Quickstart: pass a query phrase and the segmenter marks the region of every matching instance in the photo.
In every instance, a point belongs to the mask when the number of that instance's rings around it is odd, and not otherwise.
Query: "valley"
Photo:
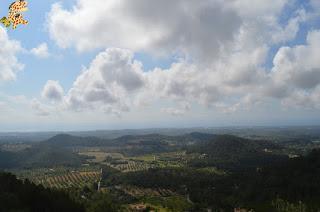
[[[308,164],[303,168],[304,172],[298,172],[305,160],[312,158],[317,162],[320,157],[320,152],[315,150],[320,148],[319,142],[314,142],[315,136],[311,139],[298,137],[291,140],[263,140],[224,134],[212,134],[195,132],[177,136],[156,134],[140,135],[129,135],[111,139],[96,137],[82,137],[65,134],[60,134],[43,141],[28,143],[20,142],[7,142],[2,144],[0,153],[2,170],[16,175],[19,180],[27,179],[34,184],[50,189],[66,192],[76,202],[88,211],[98,202],[110,200],[114,211],[182,211],[230,210],[238,207],[260,211],[267,211],[275,208],[275,203],[285,205],[295,205],[301,200],[310,211],[319,207],[316,199],[311,199],[307,196],[302,196],[292,192],[288,193],[283,184],[277,183],[285,181],[292,184],[292,189],[309,189],[300,186],[288,178],[294,169],[297,179],[310,179],[310,183],[314,183],[313,176],[308,175],[308,167],[314,165],[318,171],[317,164]],[[269,181],[271,190],[264,190],[266,177],[270,177],[274,181]],[[256,199],[251,197],[262,188],[261,198]],[[285,175],[278,170],[277,166],[288,169]],[[255,187],[250,186],[254,181]],[[313,191],[318,187],[314,186]]]

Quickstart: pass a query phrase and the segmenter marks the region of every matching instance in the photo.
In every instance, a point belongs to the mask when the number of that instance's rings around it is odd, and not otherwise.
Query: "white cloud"
[[[84,70],[80,76],[76,80],[66,96],[65,100],[68,107],[78,110],[85,108],[93,108],[97,107],[107,112],[110,112],[115,114],[121,111],[128,111],[129,107],[130,97],[135,94],[138,90],[144,86],[144,79],[141,63],[134,61],[132,52],[120,49],[109,49],[98,54],[89,67],[90,68]]]
[[[255,18],[253,19],[260,18],[264,18],[269,17],[269,18],[280,14],[283,8],[288,2],[288,0],[279,0],[272,2],[272,4],[267,0],[252,1],[250,0],[233,0],[229,2],[231,2],[232,6],[236,8],[236,9],[242,17],[250,19]]]
[[[139,101],[148,101],[152,102],[161,99],[170,99],[179,102],[195,102],[207,106],[212,106],[225,111],[235,111],[241,108],[245,109],[254,106],[269,97],[279,99],[288,102],[288,98],[296,92],[302,93],[314,100],[317,95],[315,89],[320,83],[320,64],[318,58],[320,46],[320,31],[311,31],[308,35],[306,45],[280,48],[274,59],[274,66],[270,72],[263,68],[263,64],[267,57],[268,47],[260,47],[251,52],[242,51],[231,54],[228,58],[220,60],[213,65],[201,70],[201,66],[183,61],[174,64],[167,70],[156,69],[145,73],[142,72],[142,68],[140,63],[136,61],[132,63],[132,54],[126,50],[114,49],[110,49],[103,53],[104,57],[98,56],[87,71],[79,77],[86,79],[85,84],[90,84],[99,85],[98,80],[104,77],[91,77],[91,74],[97,72],[94,70],[108,70],[105,76],[109,77],[103,80],[105,84],[116,84],[122,87],[131,86],[131,89],[122,89],[127,92],[135,90],[133,85],[139,84],[138,91],[130,95],[131,99],[134,98],[144,97]],[[126,105],[125,109],[133,106],[133,101],[126,102],[129,98],[118,90],[114,90],[107,96],[113,96],[111,103],[127,102],[119,105]],[[177,108],[165,108],[161,111],[175,115],[181,115],[188,110]],[[79,94],[86,96],[87,89],[91,92],[95,86],[76,86]],[[103,103],[109,103],[102,100],[109,99],[102,96],[95,95],[94,99],[86,98],[87,102],[99,101]],[[134,77],[128,77],[125,82],[121,77],[116,77],[118,72],[125,73],[127,77],[134,73]],[[128,64],[140,64],[135,68],[128,68]],[[315,100],[305,101],[310,104],[318,104]],[[233,102],[238,100],[238,103],[232,104],[225,104],[225,102]],[[116,62],[120,58],[128,58],[121,62]],[[126,56],[118,56],[118,54],[123,55],[124,50]],[[100,65],[107,61],[107,65]],[[116,60],[109,58],[117,58]],[[139,79],[138,82],[134,79]],[[220,106],[223,105],[224,109]]]
[[[206,68],[183,61],[173,64],[168,70],[157,69],[147,72],[143,72],[143,68],[140,62],[133,59],[133,53],[128,50],[111,48],[99,53],[87,69],[82,72],[64,98],[64,102],[68,108],[76,110],[92,109],[114,114],[120,116],[122,112],[128,112],[131,107],[151,105],[159,99],[174,100],[179,104],[177,108],[172,107],[164,108],[160,111],[176,116],[183,115],[190,110],[191,103],[195,103],[209,107],[213,107],[223,112],[234,112],[238,110],[244,110],[256,106],[268,98],[273,98],[283,100],[283,105],[299,105],[303,102],[308,105],[319,103],[315,100],[319,95],[315,89],[320,85],[320,65],[317,57],[320,46],[320,32],[313,31],[308,34],[307,44],[302,46],[284,47],[279,50],[274,59],[274,66],[271,72],[262,67],[268,51],[268,47],[260,47],[251,52],[235,52],[225,59],[221,59],[213,65]],[[301,101],[302,97],[306,100]]]
[[[190,1],[178,0],[174,1],[168,0],[157,1],[143,0],[134,1],[122,0],[111,0],[107,2],[100,0],[78,0],[75,6],[70,10],[64,9],[61,4],[54,4],[48,17],[49,30],[52,38],[62,47],[75,47],[81,51],[99,48],[119,47],[136,51],[146,51],[158,54],[167,54],[176,53],[189,55],[194,57],[212,60],[227,43],[232,41],[240,26],[241,20],[234,9],[225,4],[219,0],[207,0],[199,2],[194,0]]]
[[[41,96],[46,99],[52,101],[56,102],[60,102],[63,98],[64,94],[64,91],[62,87],[58,81],[55,81],[49,80],[45,85],[42,91]]]
[[[302,108],[313,109],[320,109],[320,86],[317,86],[317,88],[313,90],[308,92],[301,90],[297,90],[289,95],[289,96],[282,101],[282,103],[285,107],[292,108],[292,107],[300,109]]]
[[[163,107],[162,112],[169,114],[173,116],[181,116],[185,114],[186,112],[186,111],[182,109],[172,108],[164,108]]]
[[[279,24],[275,24],[276,27],[275,28],[272,32],[272,38],[275,43],[284,43],[286,42],[294,39],[299,31],[300,25],[300,24],[304,22],[309,18],[308,15],[304,9],[300,9],[296,11],[296,15],[290,19],[285,27],[280,26]]]
[[[264,47],[253,52],[240,55],[236,53],[226,61],[222,60],[217,65],[204,69],[200,71],[200,66],[183,61],[174,64],[167,70],[157,69],[144,73],[140,62],[133,59],[133,54],[130,50],[117,49],[111,48],[99,53],[87,69],[82,72],[75,81],[72,87],[64,97],[64,102],[67,107],[76,110],[92,109],[114,114],[120,116],[122,112],[128,112],[131,107],[142,106],[149,106],[158,100],[165,99],[174,100],[180,105],[179,108],[163,108],[161,111],[173,115],[183,115],[191,109],[190,103],[195,101],[199,104],[209,107],[216,107],[221,102],[234,97],[248,91],[262,82],[266,77],[265,70],[259,67],[260,62],[265,58],[266,51]],[[42,96],[47,96],[43,92]],[[260,68],[260,72],[256,70]]]
[[[37,57],[42,58],[48,58],[50,55],[48,48],[47,43],[41,43],[40,45],[32,49],[31,50],[30,52]]]
[[[276,83],[280,84],[289,85],[299,88],[304,89],[312,89],[320,83],[320,62],[318,56],[320,53],[320,31],[311,31],[308,35],[306,45],[301,45],[293,47],[284,47],[280,48],[273,61],[274,65],[273,70],[273,77]]]
[[[300,45],[293,47],[284,47],[280,48],[274,59],[274,66],[271,74],[273,81],[273,85],[274,85],[283,90],[286,91],[286,96],[290,96],[290,103],[294,106],[292,99],[297,99],[297,104],[301,105],[302,99],[304,98],[307,100],[310,96],[310,99],[315,99],[311,96],[317,96],[317,88],[320,84],[320,61],[318,57],[320,53],[320,31],[310,31],[307,37],[307,45]],[[315,103],[315,101],[305,101],[305,104],[310,104]],[[297,98],[293,97],[296,95]],[[285,105],[290,105],[286,103]]]
[[[100,0],[78,0],[71,10],[63,8],[62,4],[54,4],[48,17],[49,32],[58,45],[63,48],[74,47],[81,51],[102,48],[107,49],[98,54],[89,66],[78,77],[63,99],[66,106],[75,110],[96,109],[117,115],[139,106],[149,107],[155,101],[164,99],[178,102],[178,107],[163,108],[161,111],[173,115],[184,115],[190,108],[179,107],[179,103],[183,102],[189,105],[196,103],[208,107],[212,107],[225,112],[231,112],[256,106],[267,99],[278,99],[286,105],[302,102],[301,99],[308,99],[307,104],[316,104],[317,91],[320,81],[320,66],[318,58],[320,38],[318,30],[309,33],[306,45],[287,47],[281,47],[274,58],[272,71],[266,67],[271,47],[282,45],[295,39],[300,29],[300,25],[308,20],[309,14],[302,8],[296,9],[285,24],[280,23],[280,17],[289,0],[279,0],[271,3],[267,0],[256,1],[240,0],[220,1],[222,0],[185,1],[181,0],[173,1],[166,0],[162,1],[142,0],[133,1],[119,0],[111,0],[107,2]],[[144,72],[141,62],[134,60],[134,54],[137,50],[153,54],[178,55],[179,59],[166,70],[156,69]],[[294,95],[301,97],[293,99]]]
[[[51,37],[62,47],[74,47],[81,51],[99,48],[119,47],[136,51],[146,51],[156,54],[162,53],[167,54],[178,53],[192,58],[192,60],[199,59],[210,61],[214,60],[223,51],[229,47],[241,28],[246,28],[255,31],[253,39],[261,38],[265,41],[273,37],[274,42],[283,42],[294,37],[299,29],[299,25],[304,19],[306,14],[303,9],[298,9],[295,16],[291,18],[286,26],[281,26],[278,19],[284,7],[288,4],[289,0],[278,0],[270,4],[269,0],[252,1],[248,0],[236,0],[226,1],[216,0],[190,1],[178,0],[174,1],[166,0],[161,1],[147,0],[132,1],[128,0],[111,0],[107,2],[100,0],[93,0],[89,2],[84,0],[77,0],[75,5],[69,10],[64,8],[61,3],[54,4],[48,16],[48,24]]]
[[[169,108],[162,108],[161,112],[169,114],[173,116],[182,116],[186,114],[191,108],[190,104],[185,102],[181,102],[179,108],[167,107]]]
[[[24,66],[20,63],[18,61],[16,54],[22,51],[22,47],[18,41],[12,40],[9,38],[7,33],[5,29],[1,26],[0,27],[0,82],[3,81],[7,81],[16,79],[16,74],[17,72],[22,70]]]

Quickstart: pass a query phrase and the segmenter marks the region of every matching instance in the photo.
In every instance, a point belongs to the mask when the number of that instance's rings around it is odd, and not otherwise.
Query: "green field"
[[[11,172],[16,174],[18,178],[23,179],[28,179],[36,184],[41,184],[46,187],[53,188],[61,189],[74,188],[81,188],[85,186],[91,186],[94,182],[98,182],[101,177],[101,171],[97,167],[93,167],[73,168],[72,169],[63,167],[59,167],[55,168],[50,168],[52,169],[46,168],[35,169],[17,170],[12,170]]]

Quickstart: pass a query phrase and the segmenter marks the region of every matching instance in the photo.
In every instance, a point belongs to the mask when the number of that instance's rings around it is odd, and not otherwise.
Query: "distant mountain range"
[[[217,135],[202,133],[194,132],[188,134],[177,136],[170,136],[158,134],[136,135],[128,135],[122,136],[118,138],[112,139],[104,139],[96,137],[83,137],[75,136],[67,134],[60,134],[38,144],[41,145],[61,147],[69,148],[68,147],[84,146],[88,147],[97,146],[114,146],[137,145],[154,145],[158,144],[162,145],[173,144],[184,144],[209,141],[209,140],[214,138]]]
[[[205,128],[171,128],[135,129],[113,130],[80,131],[73,131],[39,132],[12,132],[6,133],[4,132],[0,133],[0,142],[37,142],[46,140],[58,134],[66,134],[83,137],[96,137],[104,139],[113,139],[128,135],[140,135],[157,134],[169,136],[179,136],[195,132],[210,134],[229,134],[252,139],[260,139],[289,140],[299,138],[306,138],[315,139],[320,138],[320,126],[298,126],[294,127],[227,127]]]

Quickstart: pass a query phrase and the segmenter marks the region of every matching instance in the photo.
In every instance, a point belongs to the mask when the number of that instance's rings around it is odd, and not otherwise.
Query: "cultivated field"
[[[98,182],[101,177],[101,176],[100,172],[73,172],[63,175],[59,175],[51,177],[45,178],[39,178],[35,179],[35,182],[43,185],[46,187],[56,188],[60,189],[75,188],[81,188],[85,186],[86,185],[90,185],[95,182]]]
[[[133,172],[146,170],[150,168],[155,167],[151,164],[140,162],[130,161],[126,161],[121,164],[111,163],[105,163],[111,167],[116,169],[122,172]]]
[[[100,181],[101,175],[101,171],[96,167],[91,168],[89,167],[70,170],[66,168],[61,167],[52,169],[42,168],[44,169],[38,169],[20,170],[16,172],[12,171],[21,179],[28,179],[33,182],[37,184],[41,184],[46,187],[61,189],[74,188],[81,188],[86,185],[90,186],[92,183]]]
[[[89,164],[90,163],[98,163],[110,166],[122,172],[132,172],[146,170],[151,168],[176,167],[181,167],[186,165],[187,161],[185,152],[175,152],[156,154],[151,154],[133,157],[126,157],[120,153],[110,153],[99,150],[90,151],[86,150],[87,151],[79,151],[79,154],[91,157],[91,158],[87,160]]]

